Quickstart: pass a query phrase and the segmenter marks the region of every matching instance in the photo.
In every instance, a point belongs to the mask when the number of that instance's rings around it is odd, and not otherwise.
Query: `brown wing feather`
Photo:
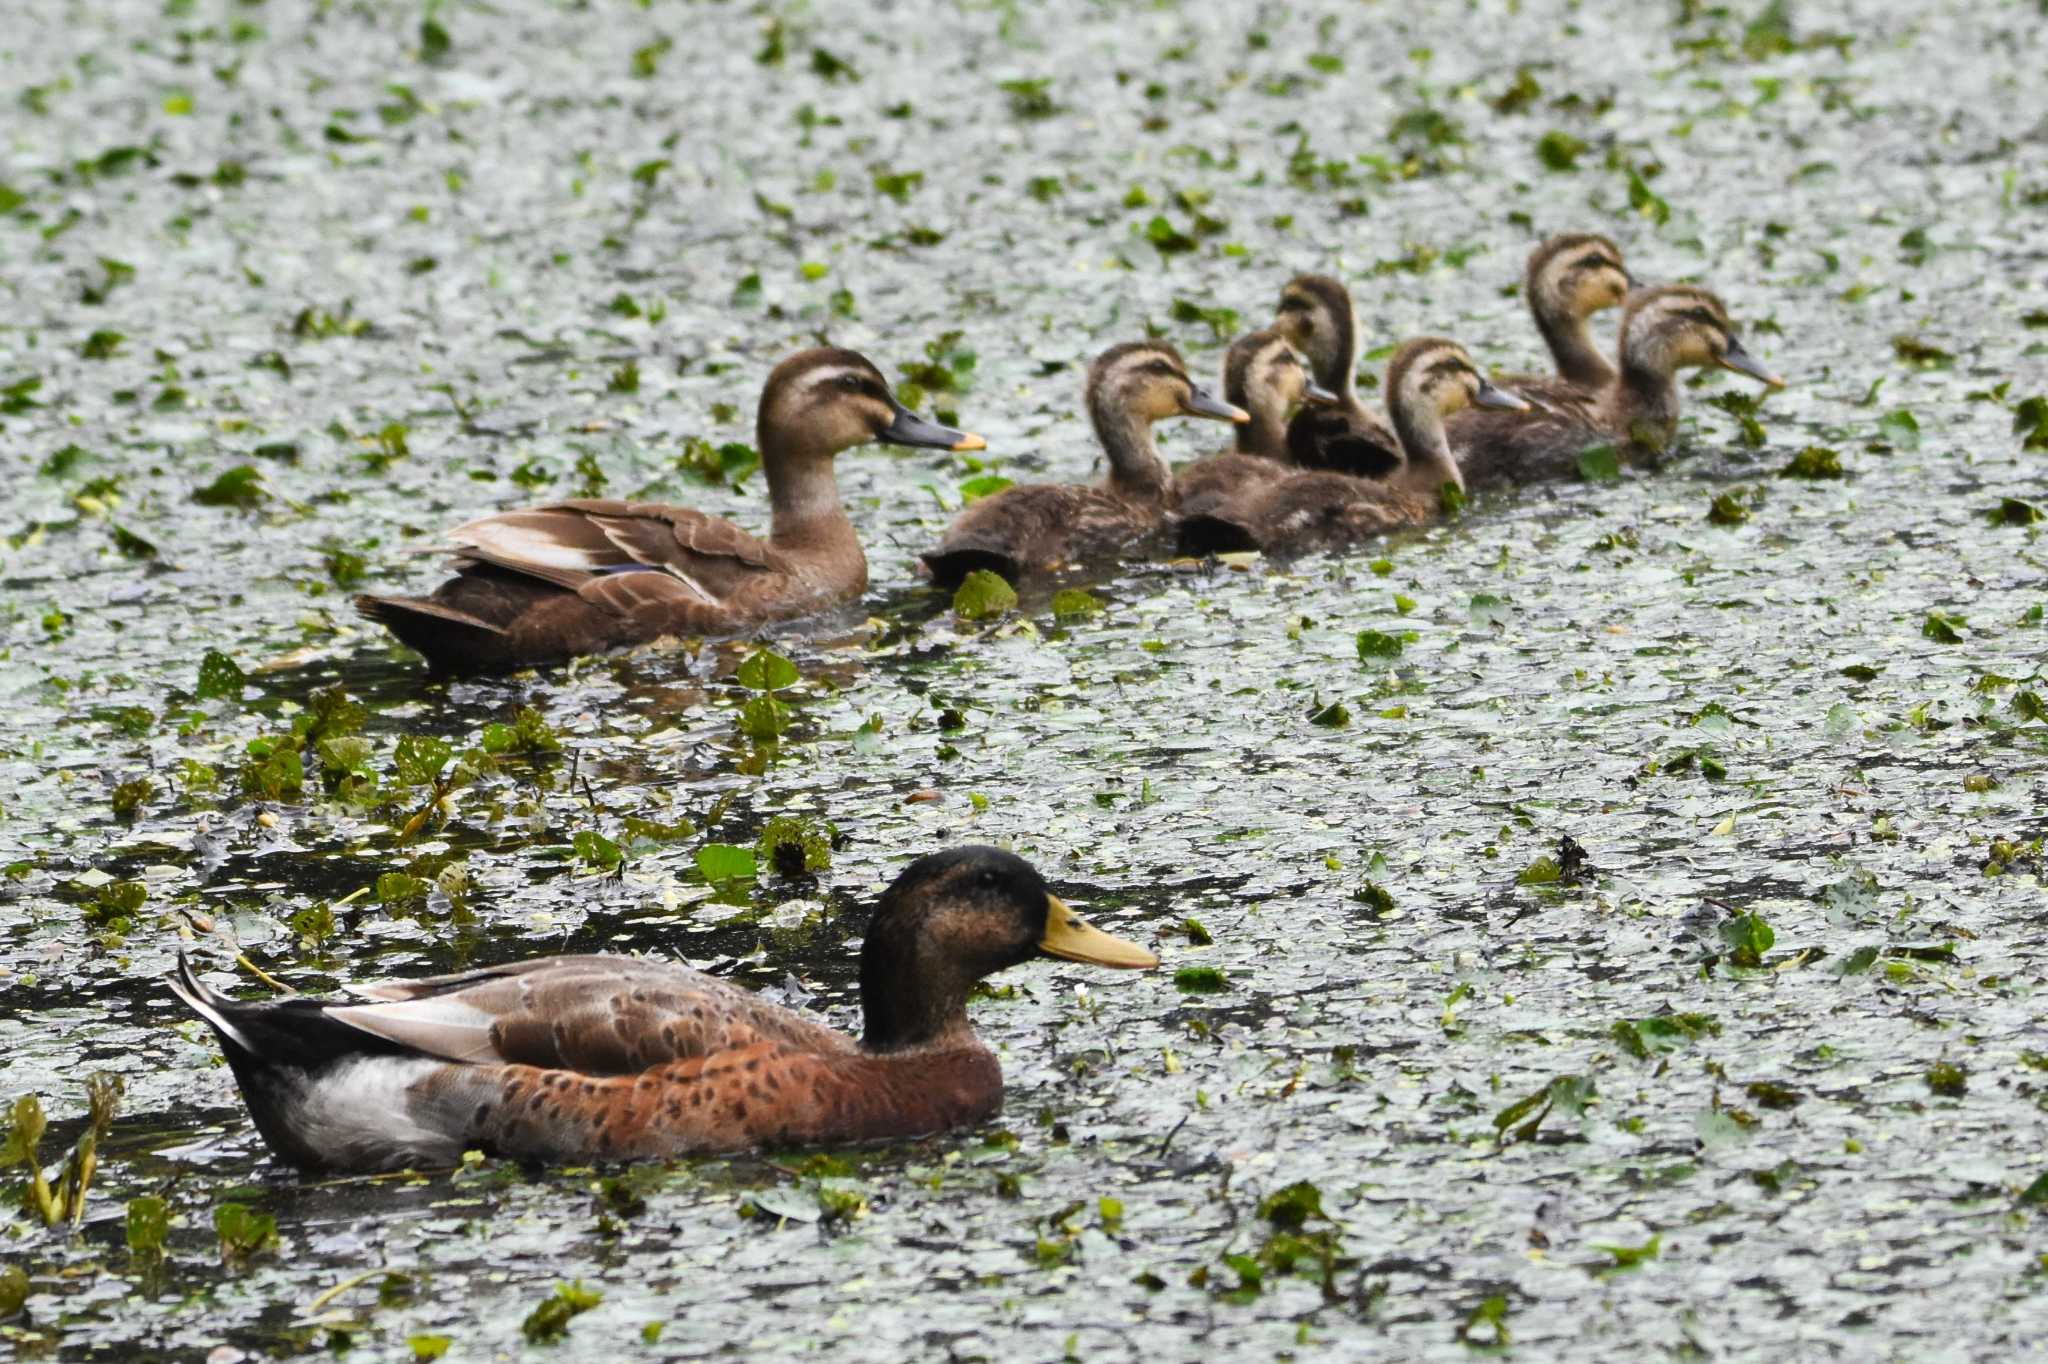
[[[363,991],[381,1002],[336,1007],[331,1015],[367,1032],[426,1054],[469,1063],[529,1065],[595,1075],[633,1074],[679,1058],[707,1056],[769,1040],[832,1054],[853,1049],[849,1039],[721,980],[684,967],[613,956],[552,957],[510,968],[371,987]]]
[[[451,532],[450,540],[461,557],[538,577],[574,591],[582,588],[591,575],[638,567],[657,569],[698,586],[707,599],[725,599],[761,576],[785,571],[780,553],[731,522],[691,508],[593,499],[509,512],[467,523]]]

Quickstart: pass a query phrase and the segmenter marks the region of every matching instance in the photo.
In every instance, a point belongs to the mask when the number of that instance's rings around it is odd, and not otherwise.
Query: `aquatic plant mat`
[[[0,46],[0,629],[0,1091],[10,1123],[0,1178],[0,1353],[60,1359],[488,1358],[559,1339],[564,1357],[1101,1358],[2020,1358],[2048,1338],[2048,1050],[2042,1015],[2048,381],[2042,12],[2037,0],[1659,5],[896,3],[105,3],[13,5]],[[571,1172],[490,1163],[386,1179],[301,1177],[266,1158],[210,1037],[160,983],[181,942],[223,989],[312,989],[574,949],[674,954],[854,1026],[853,953],[868,902],[912,854],[967,839],[1012,843],[1091,919],[1161,950],[1162,972],[1112,977],[1046,961],[998,976],[973,1011],[1011,1086],[1002,1126],[885,1147]],[[1206,374],[1301,269],[1352,282],[1377,371],[1398,336],[1452,334],[1485,365],[1526,370],[1541,354],[1515,283],[1533,240],[1572,227],[1614,234],[1639,278],[1710,283],[1789,390],[1700,378],[1668,466],[1650,475],[1589,455],[1580,482],[1473,499],[1457,520],[1344,557],[1132,568],[956,613],[911,568],[961,502],[1015,479],[1091,476],[1079,375],[1095,350],[1156,329]],[[440,683],[348,608],[349,593],[430,588],[432,532],[502,506],[590,493],[690,501],[765,526],[751,410],[772,360],[821,334],[871,354],[913,405],[986,434],[985,455],[849,453],[841,479],[873,563],[869,598],[818,626],[481,682]],[[1165,423],[1172,458],[1215,449],[1214,424]]]

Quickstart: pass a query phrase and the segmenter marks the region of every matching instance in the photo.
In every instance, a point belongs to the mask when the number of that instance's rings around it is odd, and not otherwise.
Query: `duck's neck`
[[[1676,427],[1680,405],[1675,369],[1668,356],[1652,343],[1639,341],[1633,345],[1626,336],[1623,342],[1620,371],[1611,388],[1618,401],[1620,423],[1633,433],[1639,428],[1660,433],[1667,441]]]
[[[759,429],[757,435],[771,507],[770,543],[780,549],[804,555],[842,557],[850,544],[855,557],[865,561],[842,503],[836,479],[834,453],[775,430]]]
[[[1286,459],[1286,403],[1279,394],[1262,385],[1233,384],[1226,389],[1226,400],[1249,413],[1251,420],[1236,427],[1234,447],[1238,453],[1278,460]]]
[[[1108,486],[1123,498],[1153,502],[1164,498],[1172,475],[1155,448],[1150,421],[1125,406],[1090,395],[1091,422],[1109,463]]]
[[[878,1055],[945,1044],[974,1044],[966,1013],[966,1000],[973,986],[985,971],[943,952],[925,949],[916,938],[894,932],[888,925],[872,925],[862,953],[861,994],[864,1019],[863,1050]]]
[[[1613,380],[1616,371],[1594,341],[1588,319],[1562,309],[1539,305],[1532,309],[1536,324],[1554,359],[1559,376],[1571,383],[1589,388],[1596,388]]]
[[[1403,451],[1404,461],[1395,480],[1405,491],[1433,500],[1447,482],[1463,490],[1464,480],[1451,450],[1439,406],[1429,395],[1402,393],[1395,395],[1390,407],[1390,417]]]
[[[1350,310],[1331,314],[1332,335],[1331,344],[1319,354],[1311,356],[1316,382],[1344,400],[1347,406],[1355,406],[1355,373],[1359,357],[1360,345],[1355,319]]]

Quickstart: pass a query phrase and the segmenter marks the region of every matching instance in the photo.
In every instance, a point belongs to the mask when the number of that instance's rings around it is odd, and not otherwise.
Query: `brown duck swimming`
[[[729,634],[827,609],[859,597],[868,582],[865,555],[841,504],[833,465],[838,452],[869,442],[965,450],[984,448],[980,437],[927,422],[899,404],[874,364],[853,351],[826,347],[794,354],[774,368],[761,395],[756,434],[771,505],[771,534],[760,540],[729,521],[684,506],[585,499],[491,516],[461,526],[450,534],[457,574],[428,597],[360,596],[357,608],[423,654],[438,671],[465,672],[512,668],[675,635]]]
[[[1185,554],[1253,550],[1283,553],[1352,542],[1398,528],[1422,524],[1440,515],[1444,487],[1464,487],[1445,436],[1444,418],[1471,403],[1522,411],[1527,404],[1481,377],[1464,347],[1448,339],[1429,337],[1403,343],[1391,360],[1386,381],[1392,419],[1404,449],[1403,462],[1389,478],[1369,479],[1328,471],[1305,471],[1244,487],[1236,497],[1220,499],[1205,511],[1182,516],[1179,543]]]
[[[1687,368],[1719,367],[1752,377],[1775,389],[1785,382],[1744,350],[1720,300],[1704,288],[1672,284],[1630,293],[1622,322],[1619,372],[1609,383],[1590,391],[1548,390],[1539,409],[1523,416],[1470,410],[1449,419],[1449,437],[1467,482],[1477,487],[1575,477],[1581,451],[1608,443],[1639,459],[1655,460],[1673,440],[1680,408],[1676,374]]]
[[[1287,441],[1290,460],[1303,468],[1330,469],[1367,477],[1382,477],[1397,468],[1403,456],[1396,433],[1356,397],[1355,374],[1361,349],[1357,320],[1350,295],[1342,283],[1328,276],[1302,275],[1289,282],[1282,291],[1273,327],[1308,358],[1315,383],[1338,396],[1336,404],[1305,407],[1290,422]]]
[[[1092,424],[1109,461],[1109,477],[1100,485],[1019,484],[978,501],[957,515],[938,546],[921,557],[936,584],[955,587],[974,569],[989,570],[1013,582],[1070,566],[1115,558],[1163,528],[1170,511],[1171,473],[1154,446],[1150,427],[1158,420],[1180,414],[1244,423],[1250,415],[1210,395],[1193,381],[1175,348],[1161,341],[1120,343],[1101,354],[1089,367],[1085,396]]]
[[[1225,356],[1224,391],[1226,401],[1248,413],[1251,420],[1237,426],[1233,452],[1200,459],[1174,475],[1172,500],[1179,515],[1202,514],[1216,498],[1229,496],[1248,484],[1283,477],[1293,471],[1287,460],[1287,423],[1290,412],[1300,403],[1335,404],[1338,396],[1316,383],[1290,344],[1276,329],[1248,332],[1234,342]]]
[[[1086,925],[1050,891],[1030,863],[995,848],[963,847],[915,860],[881,897],[860,954],[864,1035],[858,1041],[716,978],[681,966],[621,956],[563,956],[359,989],[368,1002],[299,999],[235,1002],[202,983],[182,955],[170,988],[213,1027],[263,1140],[280,1159],[304,1167],[365,1171],[455,1164],[468,1149],[532,1161],[578,1163],[904,1137],[978,1123],[1000,1110],[1003,1086],[997,1058],[975,1035],[965,1010],[969,991],[983,976],[1043,955],[1126,969],[1157,966],[1154,953]]]
[[[1596,390],[1613,380],[1617,371],[1592,338],[1588,319],[1601,312],[1623,305],[1636,282],[1625,266],[1620,250],[1610,238],[1594,234],[1573,233],[1554,236],[1539,244],[1527,259],[1523,288],[1531,313],[1557,367],[1553,376],[1515,374],[1498,376],[1498,381],[1526,397],[1542,399],[1560,384],[1582,392]]]

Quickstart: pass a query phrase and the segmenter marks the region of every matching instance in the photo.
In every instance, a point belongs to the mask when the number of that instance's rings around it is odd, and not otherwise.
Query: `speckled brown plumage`
[[[1150,952],[1081,924],[1027,863],[997,849],[969,847],[918,859],[882,895],[862,949],[861,996],[866,1029],[859,1041],[688,967],[616,956],[563,956],[359,989],[364,1002],[297,999],[236,1003],[202,984],[182,956],[171,989],[213,1026],[261,1134],[278,1157],[308,1167],[367,1170],[453,1163],[467,1149],[542,1161],[575,1162],[738,1150],[758,1145],[856,1141],[933,1132],[987,1118],[1002,1104],[1001,1068],[966,1019],[967,994],[980,977],[1041,954],[1130,968],[1158,964]]]
[[[728,634],[822,610],[857,597],[867,584],[864,552],[840,504],[832,457],[867,441],[952,448],[980,448],[981,439],[918,419],[897,403],[876,367],[853,351],[825,348],[797,353],[776,366],[762,392],[756,432],[772,509],[771,534],[764,540],[701,510],[658,504],[586,499],[508,512],[467,523],[449,535],[456,575],[427,597],[359,596],[358,609],[427,657],[436,670],[458,672],[504,669],[675,635]]]
[[[1240,421],[1246,414],[1213,398],[1190,379],[1178,352],[1163,342],[1123,343],[1104,352],[1090,366],[1084,394],[1091,422],[1109,464],[1109,476],[1099,485],[1026,484],[1010,487],[975,503],[957,515],[937,546],[920,557],[936,584],[951,589],[977,568],[993,572],[1013,582],[1132,553],[1165,531],[1171,503],[1170,472],[1154,446],[1150,428],[1156,421],[1179,414]]]
[[[1743,349],[1719,298],[1695,286],[1673,285],[1634,291],[1627,300],[1622,323],[1620,372],[1596,391],[1545,387],[1533,394],[1539,405],[1528,414],[1472,410],[1455,414],[1446,422],[1450,443],[1468,483],[1479,487],[1577,477],[1579,453],[1592,446],[1613,445],[1627,463],[1653,464],[1668,447],[1676,431],[1680,405],[1676,376],[1682,369],[1719,366],[1777,386],[1783,383]]]

